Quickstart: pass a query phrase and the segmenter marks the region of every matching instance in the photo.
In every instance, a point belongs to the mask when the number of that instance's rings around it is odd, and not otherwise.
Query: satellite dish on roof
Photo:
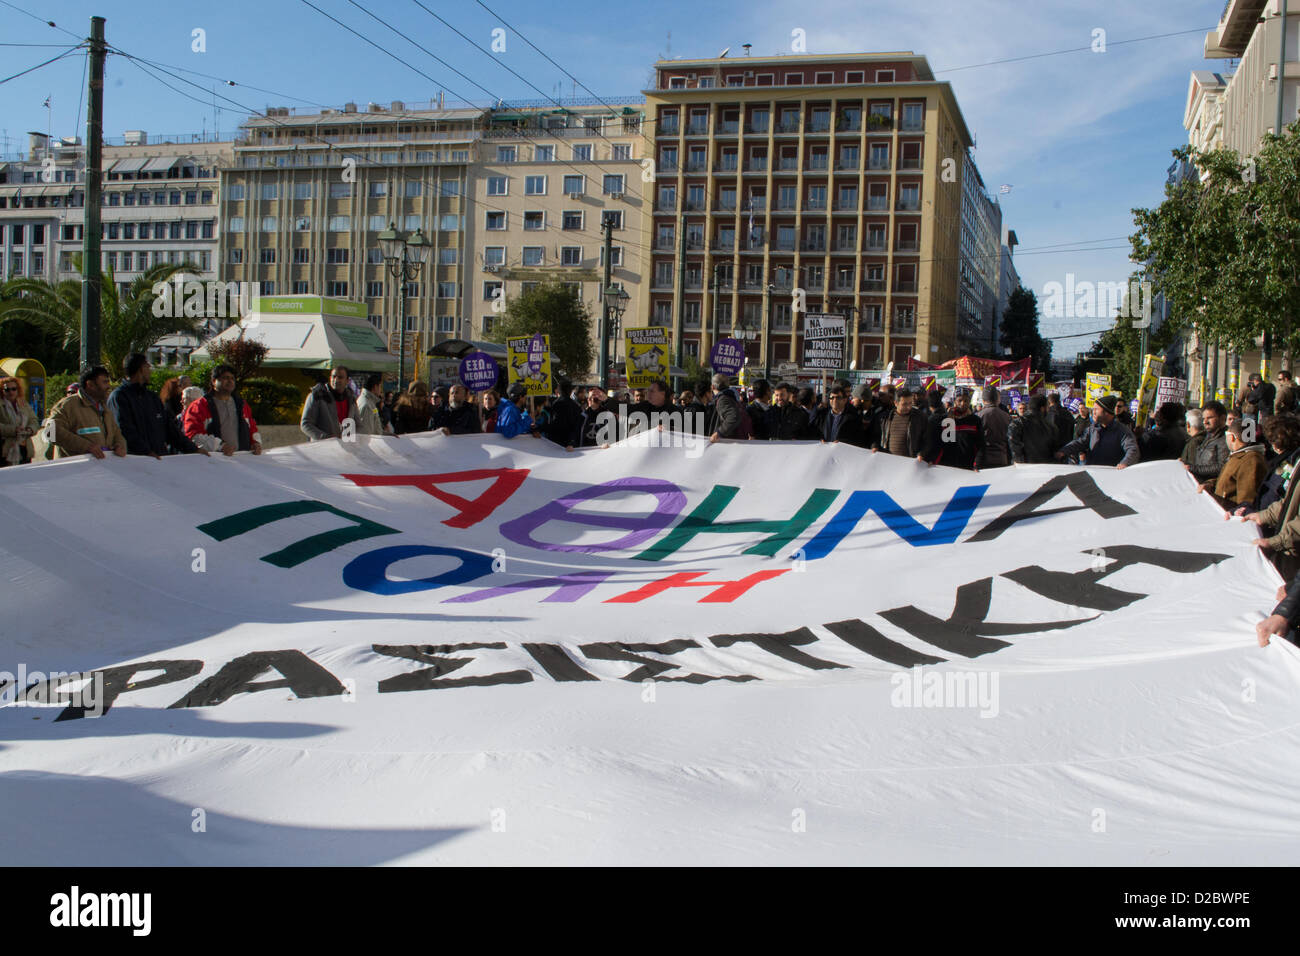
[[[718,56],[723,59],[730,51],[730,46],[722,50]]]

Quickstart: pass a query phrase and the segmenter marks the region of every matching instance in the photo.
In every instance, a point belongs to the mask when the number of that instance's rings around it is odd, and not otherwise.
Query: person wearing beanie
[[[1140,452],[1137,440],[1131,429],[1116,419],[1117,398],[1112,395],[1103,395],[1096,399],[1092,411],[1092,421],[1081,436],[1063,446],[1055,455],[1056,460],[1063,460],[1068,457],[1081,455],[1087,465],[1113,466],[1122,469],[1140,461]]]

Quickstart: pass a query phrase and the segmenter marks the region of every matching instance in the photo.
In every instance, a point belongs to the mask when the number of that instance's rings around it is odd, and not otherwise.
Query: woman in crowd
[[[495,433],[497,421],[499,412],[500,394],[494,389],[489,389],[481,394],[481,407],[480,412],[483,433]]]
[[[159,393],[159,397],[167,413],[177,419],[184,412],[182,393],[189,383],[189,378],[182,376],[166,379]]]
[[[412,433],[420,433],[428,430],[431,411],[427,387],[421,381],[414,381],[409,384],[406,392],[398,399],[394,407],[393,418],[394,433],[398,435]]]
[[[393,391],[385,391],[379,411],[381,422],[386,433],[393,427],[394,421],[394,402],[395,396]]]
[[[36,433],[38,426],[34,409],[27,403],[21,381],[13,376],[0,379],[0,467],[31,462],[30,438]]]

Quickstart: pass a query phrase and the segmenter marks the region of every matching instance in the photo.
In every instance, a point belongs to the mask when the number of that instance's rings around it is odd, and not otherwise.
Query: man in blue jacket
[[[509,439],[525,433],[530,433],[537,437],[537,429],[524,407],[527,397],[527,390],[521,383],[514,383],[507,391],[507,401],[501,402],[499,407],[496,432],[505,438]]]
[[[148,455],[160,460],[163,455],[200,452],[206,456],[207,452],[200,449],[182,432],[176,418],[167,412],[161,400],[148,386],[152,369],[145,355],[139,352],[128,355],[124,362],[125,380],[108,396],[107,405],[127,443],[128,455]]]

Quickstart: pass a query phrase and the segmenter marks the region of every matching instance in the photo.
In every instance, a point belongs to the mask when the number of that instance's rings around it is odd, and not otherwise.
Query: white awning
[[[132,157],[119,160],[107,171],[116,173],[133,172],[138,171],[149,161],[147,157]]]
[[[142,172],[166,171],[176,165],[179,161],[181,157],[173,156],[157,157],[149,160],[143,167]]]

